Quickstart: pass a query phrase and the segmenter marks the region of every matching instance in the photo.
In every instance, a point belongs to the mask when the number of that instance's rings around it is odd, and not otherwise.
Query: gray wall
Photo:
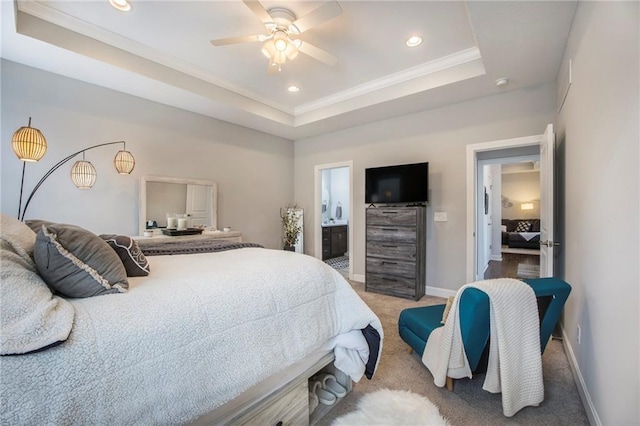
[[[97,148],[86,153],[87,158],[96,167],[98,175],[96,185],[91,190],[78,190],[69,179],[70,162],[54,173],[43,185],[33,199],[26,218],[38,218],[77,224],[98,233],[115,233],[133,235],[138,234],[138,196],[140,175],[152,175],[215,180],[218,184],[219,203],[218,224],[243,232],[246,240],[274,248],[281,246],[279,209],[292,201],[293,189],[293,143],[288,140],[85,83],[3,60],[1,64],[2,128],[1,167],[1,212],[15,216],[17,212],[22,164],[12,152],[10,141],[13,133],[33,116],[32,125],[42,131],[48,142],[48,150],[44,158],[37,163],[26,165],[25,189],[28,193],[44,173],[59,160],[76,151],[100,143],[126,139],[128,148],[136,158],[136,166],[132,175],[122,176],[116,173],[112,163],[119,146]]]
[[[314,243],[313,225],[320,223],[315,217],[313,193],[314,166],[352,160],[354,193],[353,218],[353,241],[349,241],[353,251],[354,274],[364,276],[365,214],[364,191],[364,170],[369,167],[428,161],[430,169],[430,202],[427,212],[427,285],[456,291],[466,280],[466,145],[475,143],[533,135],[542,134],[547,124],[553,122],[555,117],[555,84],[549,84],[535,88],[513,91],[374,123],[295,142],[295,200],[305,211],[305,253],[313,253]],[[433,211],[448,212],[448,222],[433,222]]]
[[[559,174],[562,192],[558,198],[564,232],[560,237],[562,251],[560,272],[573,287],[564,315],[565,342],[579,369],[579,383],[583,381],[588,393],[588,412],[597,413],[591,421],[607,425],[640,425],[639,311],[640,211],[638,160],[639,156],[639,31],[640,14],[638,2],[579,2],[564,58],[573,62],[573,82],[559,117],[557,129],[558,153],[564,165]],[[577,343],[577,326],[581,327],[581,344]]]

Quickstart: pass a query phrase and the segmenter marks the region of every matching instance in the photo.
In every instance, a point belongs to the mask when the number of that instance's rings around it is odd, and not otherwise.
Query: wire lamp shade
[[[96,170],[90,161],[80,160],[74,163],[71,170],[71,178],[75,186],[80,189],[89,189],[95,184],[97,175]]]
[[[47,148],[47,143],[45,138],[42,134],[39,129],[31,127],[31,119],[30,117],[28,126],[23,126],[15,132],[12,138],[12,149],[19,160],[27,162],[37,162],[45,155]]]
[[[128,151],[124,150],[119,150],[116,155],[113,162],[116,169],[119,174],[130,174],[133,170],[135,166],[135,160],[132,154]]]

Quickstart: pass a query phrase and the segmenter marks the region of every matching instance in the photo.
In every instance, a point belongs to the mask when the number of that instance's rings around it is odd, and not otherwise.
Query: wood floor
[[[500,278],[517,278],[517,272],[518,264],[531,264],[535,265],[539,264],[540,258],[538,255],[507,253],[502,253],[502,261],[490,261],[484,276],[485,279]]]

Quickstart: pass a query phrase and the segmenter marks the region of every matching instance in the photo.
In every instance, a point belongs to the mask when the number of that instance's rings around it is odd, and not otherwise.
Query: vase
[[[286,251],[293,251],[291,252],[295,251],[295,247],[294,246],[284,245],[283,249]]]

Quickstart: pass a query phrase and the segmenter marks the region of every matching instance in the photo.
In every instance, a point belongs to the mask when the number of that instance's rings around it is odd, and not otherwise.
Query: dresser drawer
[[[309,421],[308,390],[308,386],[307,381],[303,381],[285,394],[279,397],[274,401],[270,401],[260,408],[247,414],[246,416],[238,420],[237,424],[246,425],[262,425],[266,426],[273,425],[280,425],[284,426],[291,425],[308,425]]]
[[[367,226],[366,231],[366,237],[367,241],[397,242],[411,243],[415,243],[417,236],[415,227],[387,226]]]
[[[366,248],[366,257],[375,257],[387,259],[393,259],[416,260],[416,253],[417,249],[415,244],[407,244],[382,241],[367,241]]]
[[[400,226],[417,226],[417,209],[401,209],[395,208],[391,209],[379,208],[368,208],[366,211],[367,226],[373,225],[374,226],[383,226],[387,225]]]
[[[407,278],[414,279],[416,275],[416,263],[411,261],[399,260],[389,260],[377,258],[367,257],[366,264],[366,270],[367,274],[371,273],[392,276],[397,276]]]
[[[389,276],[382,274],[376,274],[370,273],[366,275],[365,291],[373,291],[385,294],[397,295],[404,297],[415,297],[416,293],[416,283],[415,279],[406,278],[394,276]]]

